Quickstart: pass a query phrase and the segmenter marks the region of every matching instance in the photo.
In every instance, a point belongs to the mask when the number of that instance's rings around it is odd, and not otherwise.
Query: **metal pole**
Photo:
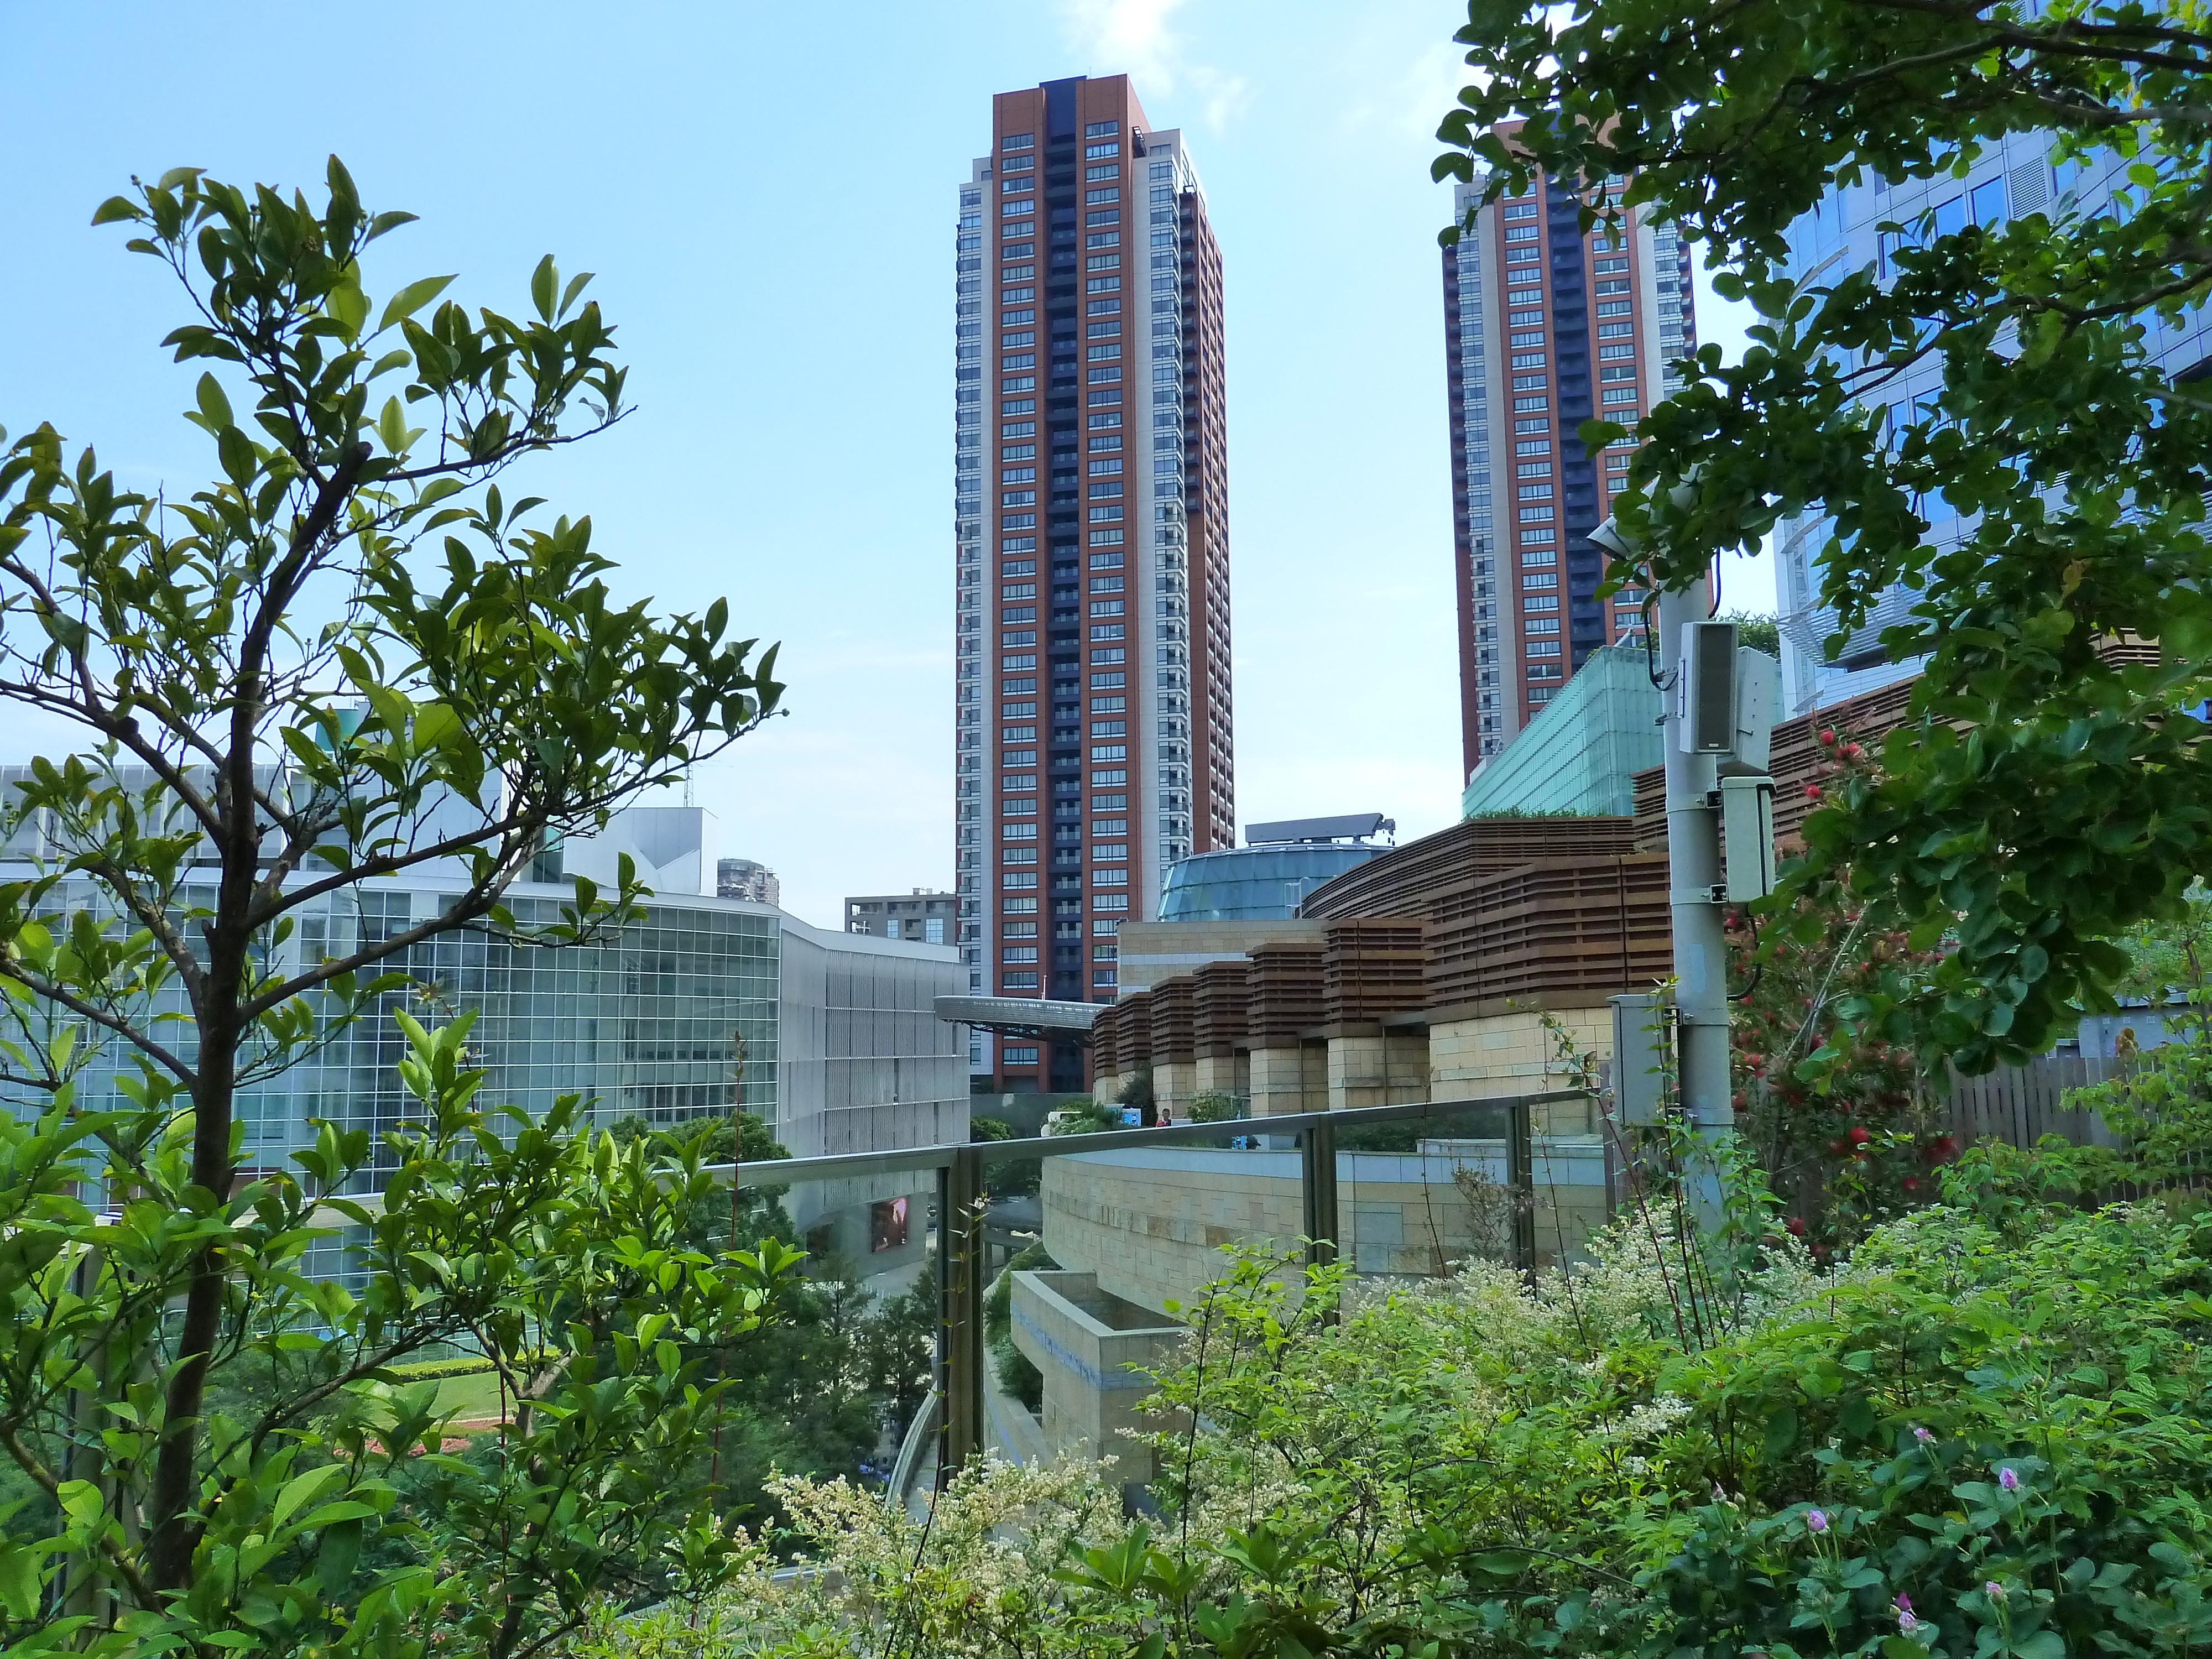
[[[1692,1213],[1702,1231],[1715,1230],[1723,1213],[1717,1152],[1720,1140],[1733,1134],[1724,933],[1723,921],[1717,772],[1714,757],[1687,753],[1681,742],[1684,623],[1705,619],[1710,612],[1709,585],[1703,576],[1685,590],[1662,592],[1659,599],[1660,655],[1673,676],[1666,701],[1663,737],[1671,920],[1678,1027],[1680,1102],[1694,1139],[1685,1178]]]
[[[1516,1102],[1509,1108],[1508,1162],[1508,1188],[1512,1223],[1512,1244],[1515,1268],[1523,1273],[1534,1273],[1537,1264],[1534,1190],[1534,1187],[1532,1121],[1530,1109],[1525,1102]]]
[[[938,1481],[940,1492],[969,1459],[982,1455],[984,1437],[983,1243],[985,1235],[981,1159],[967,1148],[960,1148],[939,1177],[939,1260],[943,1310],[940,1372],[944,1401]]]
[[[950,1425],[952,1375],[952,1174],[949,1163],[936,1170],[935,1282],[937,1314],[933,1386],[937,1407],[937,1449],[935,1489],[941,1492],[949,1480],[952,1459]]]
[[[1310,1241],[1309,1262],[1324,1267],[1336,1259],[1338,1243],[1338,1200],[1335,1131],[1334,1124],[1324,1120],[1309,1126],[1300,1136],[1305,1234]]]

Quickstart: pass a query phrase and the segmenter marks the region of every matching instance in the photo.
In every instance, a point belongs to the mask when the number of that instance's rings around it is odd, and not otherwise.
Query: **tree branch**
[[[109,1014],[63,987],[27,970],[19,962],[0,961],[0,976],[16,980],[36,995],[47,999],[126,1040],[189,1087],[198,1074],[171,1050],[143,1034],[122,1017]]]
[[[112,1570],[124,1580],[142,1609],[157,1612],[163,1605],[161,1598],[130,1559],[116,1546],[112,1536],[103,1529],[98,1547]],[[25,1474],[58,1505],[61,1482],[22,1442],[14,1424],[0,1427],[0,1445],[3,1445]]]

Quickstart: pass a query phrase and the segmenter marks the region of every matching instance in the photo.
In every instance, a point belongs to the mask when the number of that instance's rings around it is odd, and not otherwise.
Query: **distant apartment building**
[[[717,860],[717,896],[774,905],[780,904],[780,881],[773,871],[754,860],[738,858],[726,858]]]
[[[1824,287],[1856,270],[1870,269],[1881,283],[1893,278],[1897,242],[1918,237],[1924,216],[1933,238],[1954,234],[1971,222],[1989,226],[2039,211],[2056,217],[2072,209],[2093,215],[2124,210],[2132,157],[2109,151],[2101,157],[2052,165],[2053,134],[2012,133],[1984,147],[1966,173],[1890,181],[1871,173],[1850,187],[1833,187],[1790,228],[1787,275],[1794,282]],[[1880,641],[1883,631],[1905,621],[1919,598],[1917,590],[1898,582],[1882,591],[1863,624],[1832,656],[1827,645],[1839,628],[1836,613],[1821,603],[1818,557],[1835,530],[1826,516],[1809,513],[1786,519],[1778,529],[1778,580],[1787,708],[1791,714],[1833,705],[1918,673],[1921,659],[1893,662]],[[2212,313],[2200,306],[2172,318],[2145,308],[2137,317],[2151,360],[2179,380],[2200,380],[2212,370]],[[1893,434],[1931,413],[1942,390],[1943,362],[1931,354],[1881,382],[1879,400],[1869,400],[1884,430]],[[1967,527],[1938,493],[1919,498],[1914,508],[1929,522],[1923,540],[1938,550],[1958,544]]]
[[[909,894],[849,897],[845,902],[846,933],[943,945],[952,944],[957,926],[955,896],[932,889],[916,887]]]
[[[1127,77],[1064,79],[994,97],[990,144],[959,190],[956,290],[957,828],[957,938],[973,994],[1109,1001],[1115,994],[1118,926],[1152,913],[1166,867],[1194,854],[1234,845],[1222,266],[1195,167],[1179,132],[1152,131]],[[1086,1060],[1075,1046],[986,1041],[975,1050],[977,1077],[996,1091],[1082,1088]]]
[[[1449,378],[1464,769],[1468,775],[1503,749],[1590,655],[1638,625],[1637,596],[1622,593],[1609,608],[1596,599],[1607,558],[1588,538],[1625,483],[1632,444],[1615,445],[1593,458],[1576,434],[1582,422],[1599,416],[1630,426],[1667,392],[1670,366],[1695,349],[1688,251],[1674,227],[1651,225],[1639,210],[1625,210],[1625,232],[1598,225],[1584,234],[1577,218],[1586,195],[1575,182],[1537,173],[1528,192],[1481,207],[1473,229],[1442,253]],[[1454,190],[1459,222],[1484,193],[1480,177]]]

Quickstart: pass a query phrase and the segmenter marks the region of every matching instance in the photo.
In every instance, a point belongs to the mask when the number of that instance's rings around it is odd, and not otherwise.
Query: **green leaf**
[[[349,341],[357,337],[368,314],[368,300],[359,286],[357,267],[349,267],[343,280],[333,287],[325,299],[325,311],[340,323]]]
[[[329,1524],[324,1528],[318,1550],[315,1576],[326,1600],[335,1598],[350,1579],[360,1553],[363,1529],[360,1519]]]
[[[39,1611],[45,1579],[42,1565],[45,1553],[28,1545],[9,1542],[0,1543],[0,1602],[13,1618],[21,1620],[31,1620]]]
[[[377,325],[377,331],[380,332],[405,319],[411,317],[424,306],[438,297],[456,278],[453,275],[419,279],[402,288],[388,301]]]
[[[555,304],[558,286],[558,273],[553,257],[549,253],[543,258],[534,270],[530,283],[532,301],[541,319],[549,324],[556,319]]]
[[[57,1490],[58,1502],[73,1523],[80,1528],[90,1527],[101,1519],[105,1510],[104,1498],[99,1487],[91,1481],[78,1480],[61,1483]]]
[[[1762,1435],[1762,1457],[1768,1462],[1778,1462],[1788,1455],[1796,1443],[1799,1429],[1797,1414],[1794,1409],[1785,1407],[1774,1412],[1768,1419]]]
[[[143,220],[144,213],[139,204],[120,196],[108,198],[96,210],[90,222],[94,227],[119,222]]]
[[[197,386],[197,401],[199,412],[211,430],[218,432],[234,424],[231,406],[222,388],[210,372],[201,376]]]
[[[343,1466],[333,1463],[307,1472],[290,1480],[281,1491],[271,1511],[271,1526],[280,1528],[298,1507],[313,1498],[343,1472]]]

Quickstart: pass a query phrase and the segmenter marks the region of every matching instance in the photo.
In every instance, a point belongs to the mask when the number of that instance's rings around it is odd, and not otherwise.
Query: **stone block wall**
[[[1559,1058],[1553,1037],[1535,1010],[1515,1010],[1486,1016],[1433,1022],[1428,1028],[1429,1098],[1438,1101],[1494,1098],[1561,1090],[1573,1085],[1573,1074]],[[1610,1060],[1613,1040],[1609,1007],[1557,1009],[1549,1016],[1567,1030],[1577,1052],[1591,1051],[1600,1062]],[[1571,1132],[1589,1133],[1597,1126],[1586,1121]]]
[[[1135,1407],[1153,1389],[1153,1373],[1171,1360],[1184,1335],[1182,1327],[1103,1290],[1095,1274],[1079,1270],[1015,1273],[1010,1302],[1014,1344],[1043,1376],[1042,1434],[1051,1452],[1116,1458],[1125,1487],[1148,1482],[1154,1472],[1150,1451],[1123,1431],[1150,1431],[1164,1425],[1138,1413]]]
[[[1045,1247],[1062,1266],[1093,1274],[1100,1291],[1166,1316],[1226,1270],[1225,1246],[1239,1243],[1271,1250],[1293,1250],[1304,1229],[1300,1158],[1297,1152],[1148,1148],[1046,1159],[1042,1197]],[[1474,1254],[1504,1258],[1510,1253],[1510,1223],[1497,1209],[1508,1170],[1503,1138],[1425,1139],[1414,1153],[1340,1153],[1338,1236],[1341,1250],[1362,1275],[1431,1276]],[[1607,1212],[1607,1154],[1597,1138],[1547,1135],[1532,1147],[1539,1265],[1572,1251]]]

